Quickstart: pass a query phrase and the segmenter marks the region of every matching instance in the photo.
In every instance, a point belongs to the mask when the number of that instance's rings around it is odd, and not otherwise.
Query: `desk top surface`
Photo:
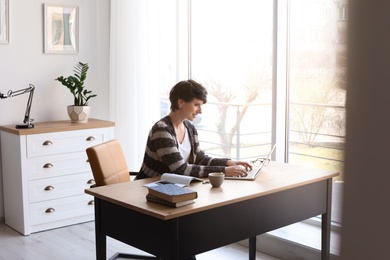
[[[69,120],[58,121],[40,122],[34,123],[34,128],[22,129],[16,129],[14,125],[10,125],[0,126],[0,131],[3,131],[18,135],[25,135],[47,133],[53,132],[68,131],[79,130],[97,128],[107,127],[111,127],[116,126],[114,122],[102,120],[91,118],[89,118],[88,122],[84,123],[74,123]]]
[[[152,178],[98,187],[84,190],[86,193],[121,206],[147,214],[161,219],[166,220],[209,209],[238,202],[292,188],[328,179],[340,175],[337,172],[310,168],[294,165],[275,162],[271,162],[268,166],[264,167],[255,181],[237,180],[225,180],[220,188],[212,188],[210,184],[203,184],[200,182],[193,182],[187,188],[194,190],[198,192],[198,197],[193,204],[178,208],[173,208],[146,201],[146,197],[148,190],[144,184],[157,180],[159,178]]]

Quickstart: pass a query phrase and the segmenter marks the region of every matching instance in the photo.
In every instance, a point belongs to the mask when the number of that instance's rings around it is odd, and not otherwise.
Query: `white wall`
[[[379,0],[375,1],[349,1],[350,7],[348,73],[347,113],[347,134],[343,218],[341,253],[342,259],[352,260],[369,259],[389,259],[390,204],[390,162],[389,158],[390,136],[390,53],[389,48],[390,44],[389,17],[390,4],[389,0]]]
[[[6,45],[0,45],[0,92],[6,93],[10,90],[17,90],[28,87],[29,82],[36,86],[31,112],[31,117],[37,122],[56,120],[67,120],[66,106],[73,103],[73,98],[67,89],[54,79],[58,77],[71,75],[73,67],[79,61],[89,63],[90,68],[87,77],[86,84],[87,88],[93,90],[98,96],[89,102],[92,108],[91,117],[109,120],[109,42],[110,0],[89,1],[73,0],[48,0],[44,2],[36,0],[10,0],[10,43]],[[79,54],[43,54],[43,7],[43,3],[50,4],[79,5]],[[24,116],[28,94],[12,98],[0,100],[0,125],[4,125],[22,123]],[[0,171],[0,219],[4,217],[2,175]]]

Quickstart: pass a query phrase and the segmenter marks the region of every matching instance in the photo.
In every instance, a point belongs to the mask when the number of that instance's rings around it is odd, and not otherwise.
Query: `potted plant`
[[[90,108],[88,105],[89,100],[94,97],[96,97],[96,94],[92,94],[92,91],[85,88],[85,81],[89,67],[87,63],[80,62],[73,67],[74,75],[71,75],[66,78],[61,76],[54,80],[56,80],[60,82],[70,90],[74,97],[74,104],[67,106],[68,114],[72,122],[79,122],[83,123],[87,122],[90,112]]]

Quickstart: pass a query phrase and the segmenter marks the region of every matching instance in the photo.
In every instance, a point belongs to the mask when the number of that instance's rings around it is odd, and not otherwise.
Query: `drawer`
[[[30,204],[30,225],[40,225],[42,224],[75,218],[86,215],[93,215],[94,211],[93,197],[86,194],[76,196],[42,202]]]
[[[28,180],[40,179],[45,178],[55,177],[73,174],[87,172],[91,171],[86,152],[80,152],[65,154],[40,157],[27,158],[27,164]]]
[[[88,147],[99,144],[104,141],[104,136],[108,136],[109,132],[109,128],[102,128],[98,129],[89,129],[74,131],[70,131],[51,133],[28,135],[26,136],[27,146],[27,157],[29,158],[33,157],[67,153],[85,151]]]
[[[29,181],[29,201],[30,203],[50,200],[84,194],[84,190],[91,187],[90,186],[95,183],[92,182],[93,178],[91,173],[84,173],[80,174],[77,174],[59,177],[42,179]]]

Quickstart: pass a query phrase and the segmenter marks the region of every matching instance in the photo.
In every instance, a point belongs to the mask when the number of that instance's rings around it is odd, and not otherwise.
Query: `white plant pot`
[[[79,123],[84,123],[88,122],[88,120],[90,113],[90,106],[79,106],[69,105],[67,108],[68,115],[72,122]]]

